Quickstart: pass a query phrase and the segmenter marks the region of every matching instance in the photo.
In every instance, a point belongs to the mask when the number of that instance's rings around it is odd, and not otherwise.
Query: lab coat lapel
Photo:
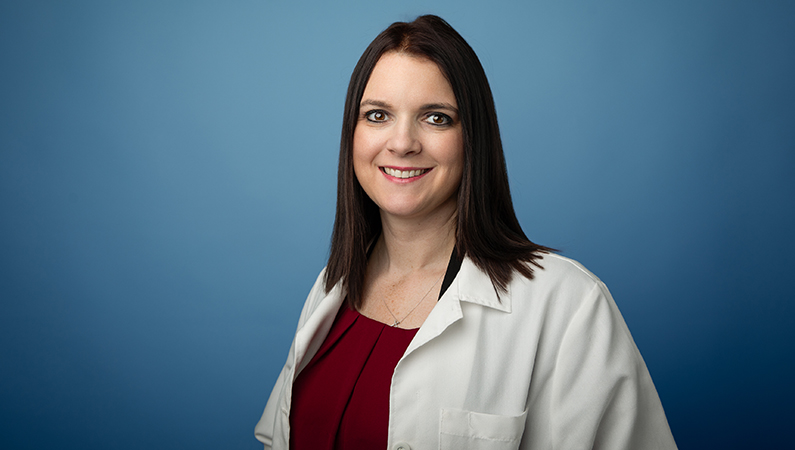
[[[510,313],[511,305],[510,286],[508,292],[502,293],[498,296],[488,275],[482,271],[468,258],[464,258],[460,269],[454,280],[433,309],[413,339],[403,357],[405,357],[418,348],[440,335],[450,326],[464,317],[461,302],[472,303]]]
[[[457,292],[450,292],[458,289],[457,281],[454,281],[436,305],[420,328],[404,354],[404,358],[415,350],[438,336],[451,325],[463,317]]]
[[[295,354],[294,367],[297,367],[293,375],[293,380],[302,371],[321,346],[331,327],[342,303],[345,297],[345,293],[341,287],[341,283],[338,284],[322,298],[314,311],[310,313],[306,323],[297,331],[295,341]]]

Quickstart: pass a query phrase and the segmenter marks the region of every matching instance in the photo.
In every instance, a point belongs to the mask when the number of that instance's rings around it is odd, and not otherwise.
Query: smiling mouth
[[[386,167],[381,167],[381,170],[386,174],[396,178],[405,179],[417,177],[426,173],[432,169],[399,170]]]

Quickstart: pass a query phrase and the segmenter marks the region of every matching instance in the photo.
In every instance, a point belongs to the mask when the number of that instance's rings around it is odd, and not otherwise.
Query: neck
[[[444,270],[455,245],[455,236],[457,216],[456,206],[443,214],[439,214],[432,218],[425,218],[420,220],[400,219],[387,216],[382,212],[382,232],[372,255],[381,269],[388,272],[404,274],[420,270],[434,270],[440,268]]]

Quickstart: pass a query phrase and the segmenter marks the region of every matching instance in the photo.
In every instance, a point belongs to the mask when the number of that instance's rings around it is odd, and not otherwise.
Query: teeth
[[[387,174],[394,177],[403,179],[415,177],[427,172],[428,169],[423,169],[404,171],[394,169],[385,167],[384,166],[383,171]]]

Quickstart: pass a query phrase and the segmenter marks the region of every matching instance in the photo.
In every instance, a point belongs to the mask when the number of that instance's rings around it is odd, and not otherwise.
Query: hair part
[[[324,287],[328,293],[340,281],[347,287],[347,303],[356,310],[361,306],[367,266],[367,249],[382,231],[378,206],[368,197],[357,180],[353,167],[353,138],[360,111],[360,103],[369,78],[376,64],[386,52],[399,52],[429,59],[435,63],[450,83],[458,105],[463,137],[464,169],[457,199],[456,251],[461,259],[467,256],[482,270],[488,274],[497,292],[505,292],[515,270],[527,278],[533,278],[533,266],[540,267],[541,254],[553,250],[536,244],[526,237],[516,217],[512,203],[505,161],[493,98],[486,75],[475,52],[459,34],[444,20],[434,15],[423,15],[411,22],[395,22],[374,39],[363,53],[352,73],[345,101],[339,157],[336,214]]]

